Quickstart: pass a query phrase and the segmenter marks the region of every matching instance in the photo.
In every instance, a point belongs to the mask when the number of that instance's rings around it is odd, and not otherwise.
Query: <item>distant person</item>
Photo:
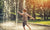
[[[25,28],[25,24],[29,29],[30,30],[31,30],[31,29],[27,23],[28,19],[28,16],[34,20],[36,19],[34,18],[28,14],[26,9],[24,9],[23,12],[24,13],[22,13],[18,11],[19,14],[23,16],[23,26],[24,30],[26,30]]]

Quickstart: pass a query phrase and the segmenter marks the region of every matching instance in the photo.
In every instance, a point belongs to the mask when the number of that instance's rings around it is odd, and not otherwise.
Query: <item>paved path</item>
[[[8,23],[3,25],[1,22],[0,26],[0,30],[23,30],[22,23],[18,23],[16,27],[15,23]],[[33,25],[29,24],[29,25],[31,28],[31,30],[50,30],[50,27],[41,26]],[[29,30],[27,26],[26,25],[26,30]],[[7,25],[8,24],[10,25]]]

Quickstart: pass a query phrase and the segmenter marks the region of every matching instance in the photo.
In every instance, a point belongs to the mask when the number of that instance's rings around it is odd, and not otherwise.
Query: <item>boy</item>
[[[25,25],[31,30],[31,29],[27,23],[28,17],[28,16],[32,18],[34,21],[35,19],[33,17],[28,14],[27,13],[25,9],[24,8],[23,13],[21,13],[18,11],[19,14],[23,16],[23,26],[24,30],[26,30],[25,27]]]

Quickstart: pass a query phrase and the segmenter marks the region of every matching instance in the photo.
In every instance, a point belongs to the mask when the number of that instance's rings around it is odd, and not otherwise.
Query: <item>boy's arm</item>
[[[24,14],[18,11],[16,12],[19,13],[21,15],[22,15]]]
[[[28,14],[28,16],[34,20],[36,19]]]

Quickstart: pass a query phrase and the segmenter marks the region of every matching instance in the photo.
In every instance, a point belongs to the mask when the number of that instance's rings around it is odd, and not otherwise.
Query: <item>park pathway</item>
[[[0,24],[0,30],[23,30],[22,23],[18,23],[16,27],[15,22],[13,25],[13,23],[10,25],[8,25],[6,26],[1,23]],[[42,26],[34,25],[28,24],[31,28],[31,30],[50,30],[50,27]],[[29,30],[27,26],[26,25],[26,30]]]

